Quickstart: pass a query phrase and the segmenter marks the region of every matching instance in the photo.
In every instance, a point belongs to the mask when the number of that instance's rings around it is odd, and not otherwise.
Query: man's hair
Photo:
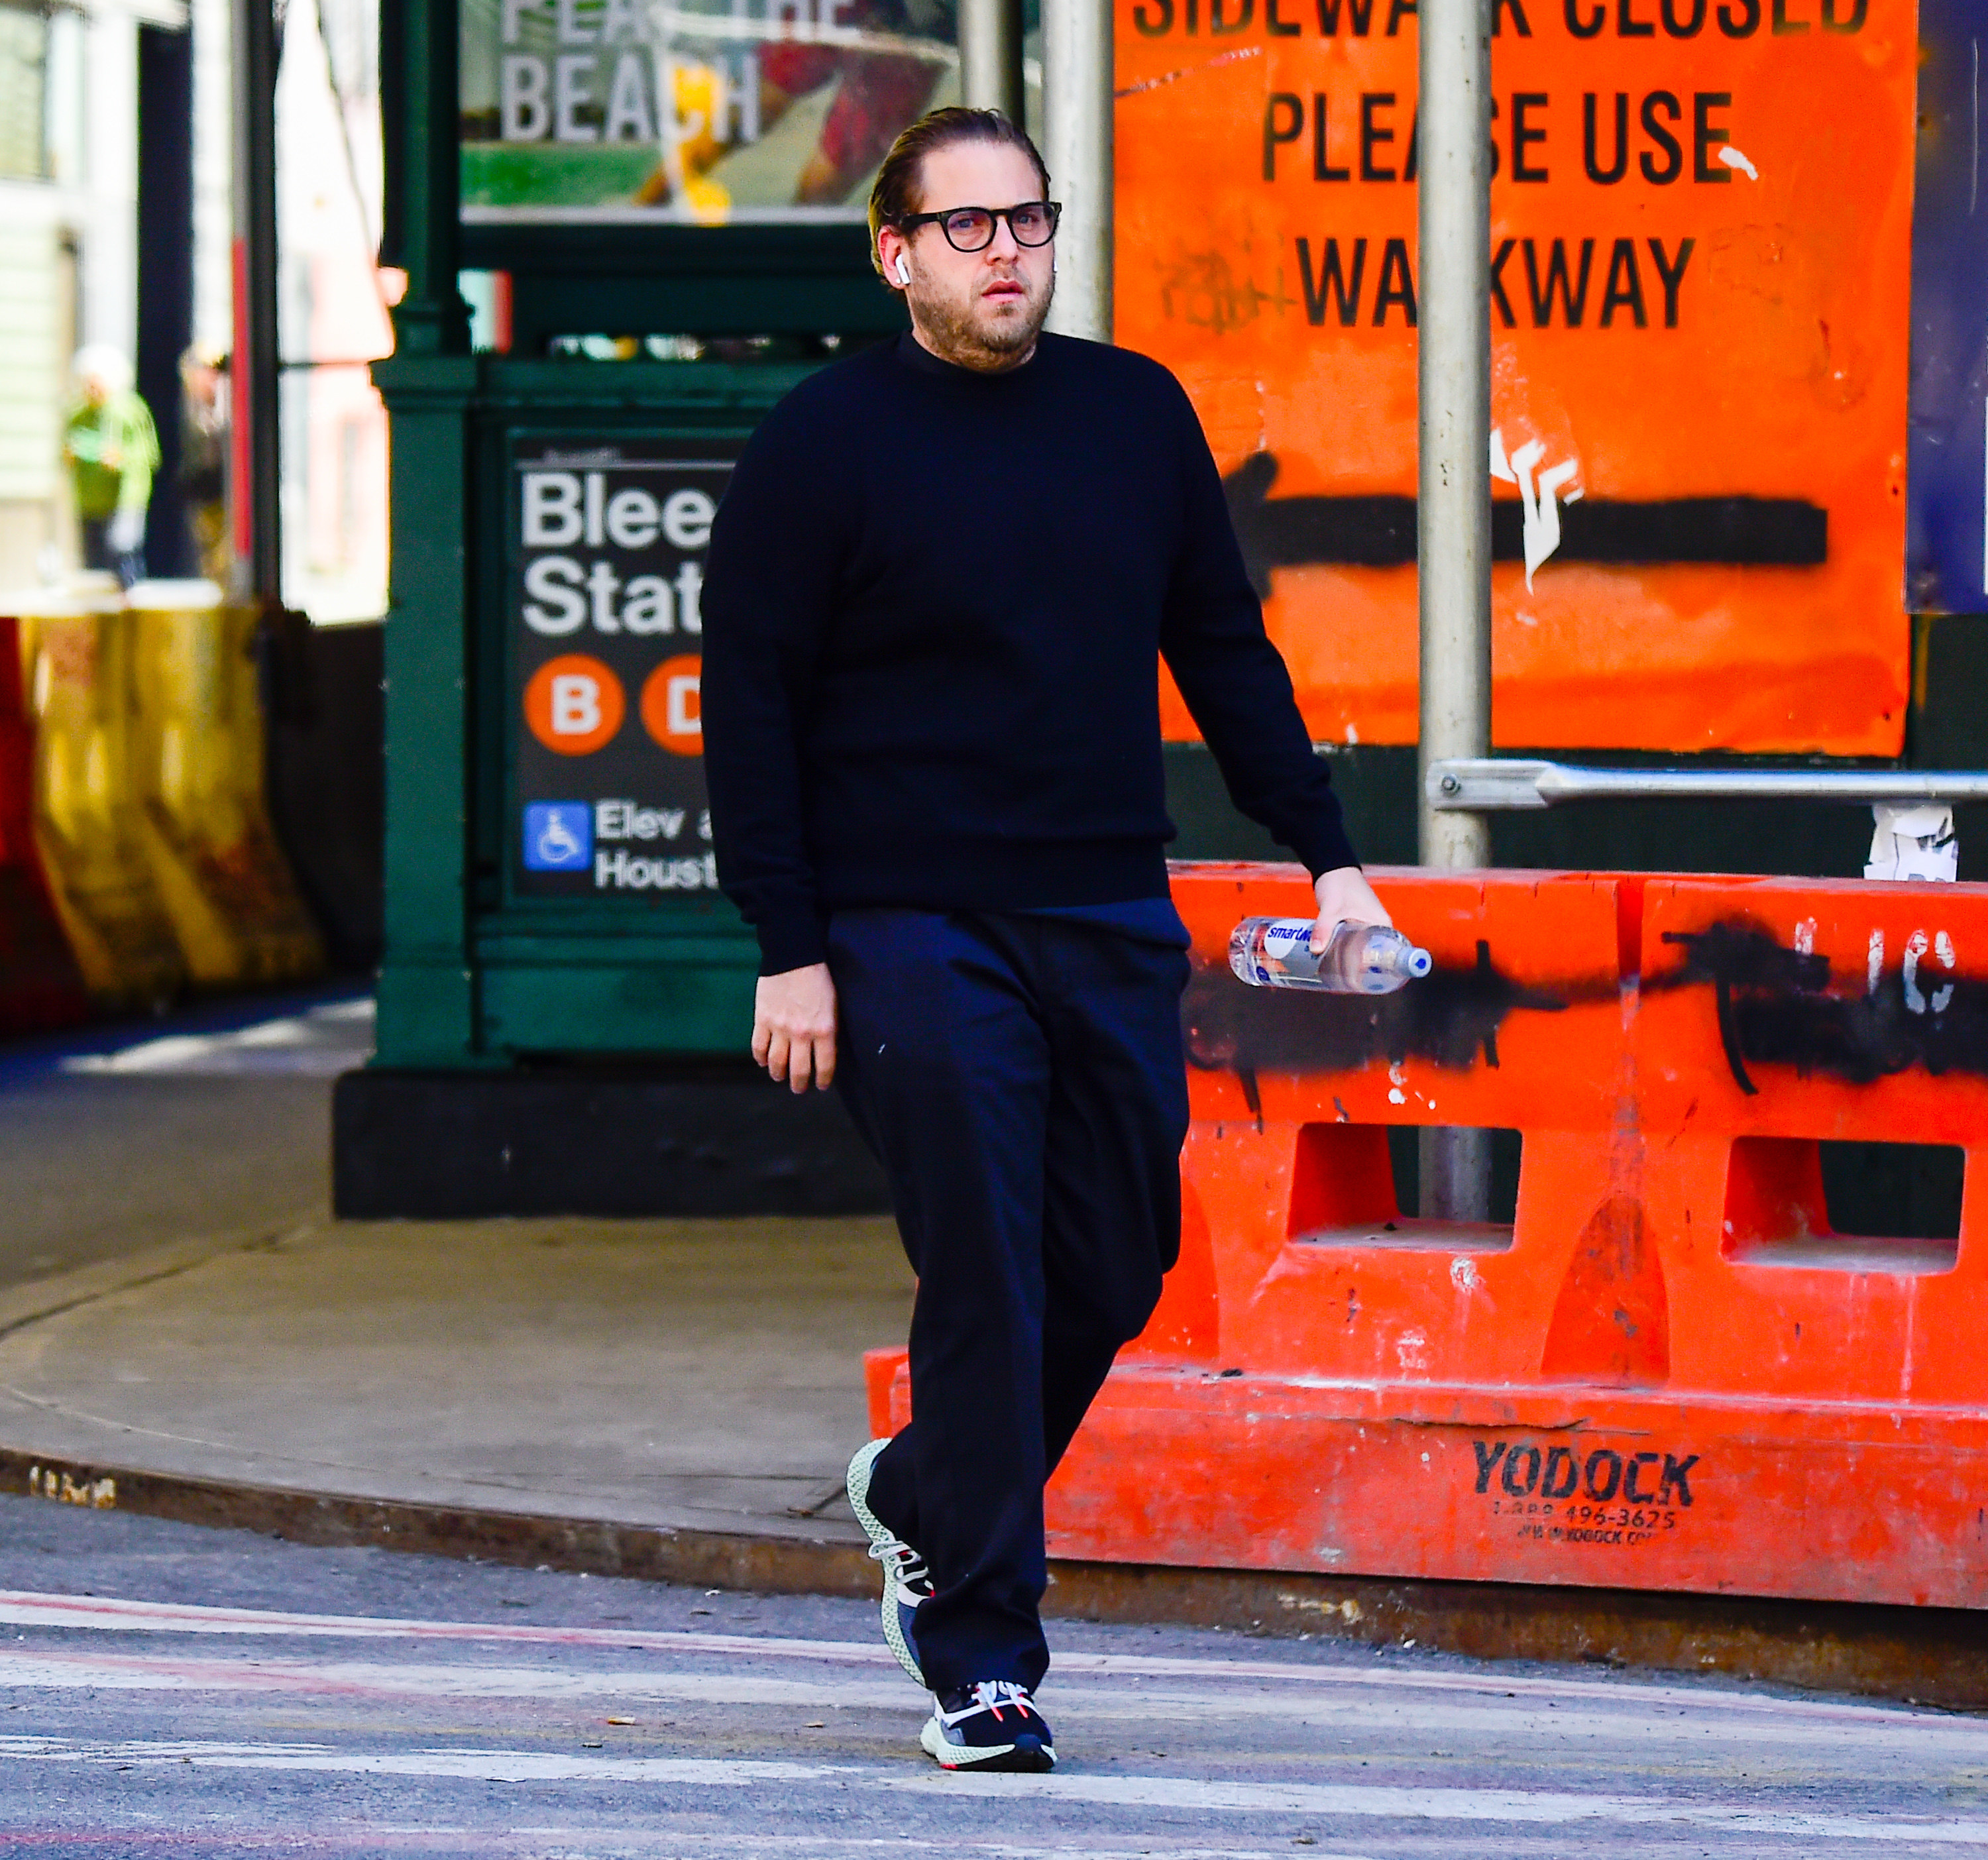
[[[871,265],[883,275],[876,239],[883,225],[894,225],[921,210],[923,195],[922,164],[928,154],[958,143],[975,141],[1014,147],[1026,154],[1037,172],[1043,198],[1049,195],[1051,180],[1041,154],[1026,131],[1000,111],[953,106],[932,110],[909,125],[898,135],[881,165],[869,198],[868,210]]]

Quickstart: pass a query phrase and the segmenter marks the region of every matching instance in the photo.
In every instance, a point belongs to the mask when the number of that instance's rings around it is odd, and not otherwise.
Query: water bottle
[[[1429,953],[1391,928],[1347,921],[1337,925],[1321,955],[1310,952],[1314,919],[1256,917],[1239,922],[1230,938],[1230,967],[1238,979],[1251,986],[1375,995],[1395,992],[1411,979],[1428,976],[1432,966]]]

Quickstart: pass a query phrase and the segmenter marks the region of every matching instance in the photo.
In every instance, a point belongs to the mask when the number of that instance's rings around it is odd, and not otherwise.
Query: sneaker
[[[1009,1682],[992,1680],[962,1688],[936,1699],[933,1713],[921,1729],[921,1745],[944,1769],[1038,1773],[1051,1771],[1056,1761],[1051,1731],[1036,1708],[1028,1688]]]
[[[847,1476],[847,1495],[855,1517],[871,1540],[868,1554],[882,1565],[884,1584],[881,1606],[883,1637],[902,1669],[921,1689],[927,1685],[917,1656],[911,1628],[919,1603],[933,1594],[933,1586],[922,1559],[876,1517],[866,1502],[874,1460],[889,1443],[888,1439],[877,1439],[858,1449],[850,1463]]]

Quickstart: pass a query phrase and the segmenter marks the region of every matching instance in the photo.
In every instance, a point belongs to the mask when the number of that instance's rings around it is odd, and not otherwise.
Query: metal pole
[[[460,178],[458,137],[458,8],[452,0],[394,0],[380,8],[382,122],[387,161],[381,263],[404,269],[407,291],[393,313],[396,356],[470,353],[469,314],[458,287]]]
[[[234,594],[274,614],[281,606],[280,472],[279,442],[278,264],[274,100],[279,48],[271,0],[233,0],[232,44],[234,163],[232,259],[234,320],[231,380],[232,451],[229,491],[236,548]]]
[[[1820,768],[1804,769],[1592,768],[1516,759],[1439,760],[1431,763],[1425,779],[1426,804],[1446,812],[1531,811],[1570,803],[1638,800],[1830,801],[1891,807],[1988,801],[1988,771]]]
[[[1058,333],[1108,343],[1112,331],[1114,65],[1111,0],[1043,0],[1044,152],[1055,195],[1064,205],[1057,245],[1058,272],[1056,295],[1047,326]]]
[[[1019,0],[960,0],[958,24],[962,100],[970,108],[998,110],[1019,126],[1025,119],[1022,8]]]
[[[1491,689],[1489,316],[1490,0],[1421,0],[1419,33],[1418,526],[1421,761],[1484,756],[1489,752]],[[1421,1141],[1421,1212],[1425,1216],[1482,1221],[1489,1214],[1489,1139],[1485,1131],[1425,1129]],[[1489,863],[1489,826],[1482,815],[1435,810],[1424,800],[1419,817],[1422,863],[1431,867],[1470,869]]]

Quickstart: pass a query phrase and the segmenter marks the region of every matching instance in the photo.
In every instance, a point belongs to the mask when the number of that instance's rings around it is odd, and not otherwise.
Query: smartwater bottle
[[[1230,938],[1230,967],[1238,979],[1251,986],[1374,995],[1395,992],[1411,979],[1428,976],[1432,966],[1430,955],[1392,928],[1348,922],[1338,924],[1322,954],[1314,955],[1310,948],[1313,919],[1256,917],[1239,922]]]

